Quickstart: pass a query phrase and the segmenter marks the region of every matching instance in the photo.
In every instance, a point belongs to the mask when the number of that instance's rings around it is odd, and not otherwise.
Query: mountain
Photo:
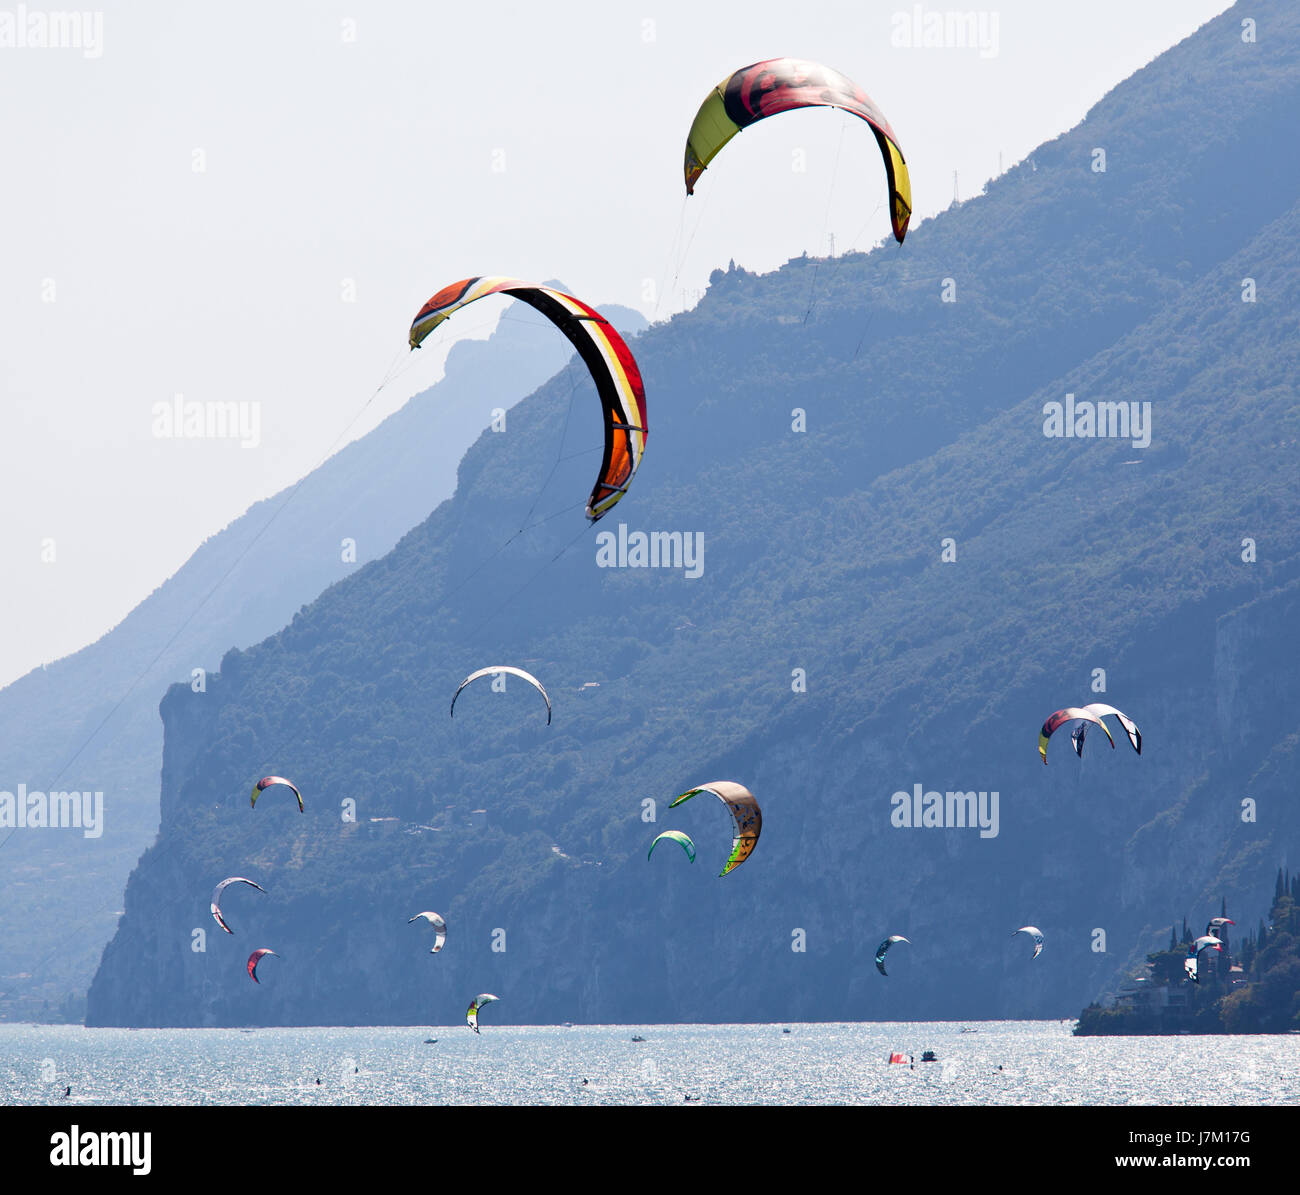
[[[448,354],[444,378],[294,485],[255,505],[223,531],[205,541],[184,566],[100,640],[67,658],[33,671],[0,691],[0,790],[103,792],[103,829],[99,837],[85,837],[80,830],[0,829],[0,901],[9,913],[0,922],[0,1018],[80,1017],[79,1004],[122,908],[122,892],[131,867],[159,829],[158,780],[163,738],[156,703],[167,683],[190,680],[194,668],[214,670],[226,649],[259,641],[330,585],[384,552],[453,492],[459,460],[499,407],[508,408],[566,365],[571,348],[547,321],[522,304],[514,304],[488,339],[458,342]],[[630,309],[607,306],[608,317],[630,334],[646,326],[643,317]],[[344,562],[344,538],[355,541],[355,562]]]
[[[483,434],[465,456],[454,498],[255,648],[228,653],[202,695],[174,685],[163,701],[162,829],[127,885],[126,910],[88,994],[88,1025],[449,1023],[480,990],[496,992],[495,1023],[809,1020],[1071,1016],[1167,939],[1171,918],[1226,904],[1240,920],[1262,914],[1300,828],[1294,800],[1296,599],[1300,591],[1296,310],[1300,307],[1300,158],[1282,151],[1300,95],[1300,13],[1278,1],[1250,6],[1269,36],[1244,44],[1234,8],[1110,92],[1084,120],[967,202],[912,230],[904,247],[822,261],[799,259],[768,276],[718,270],[701,305],[637,339],[651,432],[631,493],[594,531],[565,507],[585,497],[595,465],[569,418],[596,402],[588,387],[557,377],[515,408],[508,435]],[[1033,745],[1050,710],[1100,699],[1128,711],[1143,729],[1143,754],[1090,737],[1080,760],[1057,738],[1044,768]],[[723,777],[745,783],[763,804],[763,837],[749,860],[721,880],[731,818],[707,797],[666,812],[687,787]],[[446,703],[466,673],[493,662],[519,664],[542,678],[556,707],[549,728],[527,685],[465,692],[450,720]],[[897,825],[916,789],[984,801],[985,828]],[[208,888],[231,873],[257,878],[268,894],[239,900],[236,936],[221,935],[206,914]],[[1086,404],[1123,403],[1124,435],[1052,436],[1067,403],[1080,433]],[[636,533],[678,535],[694,566],[634,567]],[[294,778],[308,805],[246,800],[252,781],[269,771]],[[447,917],[448,945],[436,957],[408,917],[425,908]],[[700,854],[644,853],[655,833],[687,830]],[[256,988],[242,971],[248,950],[266,944],[280,954]],[[870,960],[887,933],[906,934],[882,980]],[[1048,939],[1037,961],[1010,931],[1029,922]]]

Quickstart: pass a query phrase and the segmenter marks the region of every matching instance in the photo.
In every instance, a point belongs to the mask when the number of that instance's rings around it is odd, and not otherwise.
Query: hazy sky
[[[952,202],[955,171],[962,197],[1083,117],[1107,90],[1230,5],[1223,0],[1007,0],[984,11],[982,47],[900,45],[914,18],[963,6],[885,2],[581,3],[293,2],[200,4],[136,0],[81,11],[80,46],[40,47],[16,23],[72,9],[0,3],[0,110],[5,111],[4,268],[0,275],[3,520],[0,524],[0,684],[95,640],[178,568],[207,536],[316,466],[344,432],[359,436],[440,375],[438,351],[405,360],[405,332],[421,303],[448,281],[484,272],[559,279],[594,304],[616,302],[662,317],[692,302],[718,264],[768,271],[800,253],[867,247],[889,235],[880,157],[867,127],[841,112],[795,112],[752,128],[730,144],[686,201],[682,178],[684,134],[708,90],[736,67],[783,54],[822,61],[856,80],[888,115],[910,164],[917,225]],[[155,403],[243,401],[258,416],[257,440],[160,437]],[[437,337],[484,335],[504,304],[493,300],[447,324]],[[405,371],[357,417],[394,362]]]

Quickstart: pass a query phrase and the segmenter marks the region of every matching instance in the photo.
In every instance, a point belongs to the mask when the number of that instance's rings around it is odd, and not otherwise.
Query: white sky
[[[768,271],[801,252],[867,247],[889,235],[879,154],[865,126],[840,112],[794,112],[750,129],[730,144],[685,201],[681,163],[686,130],[709,89],[735,68],[782,54],[820,60],[854,78],[888,115],[909,160],[918,223],[949,204],[956,170],[963,198],[1043,141],[1075,125],[1107,90],[1230,5],[1224,0],[1004,0],[996,7],[996,50],[894,46],[895,20],[963,5],[799,0],[456,4],[410,0],[198,4],[143,0],[102,5],[102,53],[2,44],[24,6],[0,2],[0,111],[5,112],[0,364],[0,616],[0,685],[97,639],[243,510],[312,470],[346,429],[359,436],[440,375],[438,352],[404,360],[406,328],[422,301],[448,281],[485,272],[560,279],[584,299],[657,311],[646,280],[660,292],[659,317],[691,303],[717,265]],[[153,405],[182,393],[187,400],[259,402],[261,444],[154,437]],[[500,310],[489,301],[438,335],[484,335]],[[355,419],[395,359],[407,370]],[[41,560],[45,540],[54,540],[55,562]]]

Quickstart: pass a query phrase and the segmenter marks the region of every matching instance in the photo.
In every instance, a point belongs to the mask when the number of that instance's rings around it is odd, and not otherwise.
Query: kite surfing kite
[[[1184,968],[1187,975],[1192,981],[1199,984],[1199,957],[1206,949],[1212,949],[1222,952],[1222,947],[1217,937],[1208,934],[1197,939],[1188,947],[1188,955],[1184,962]]]
[[[467,1011],[467,1023],[476,1034],[480,1033],[478,1025],[478,1014],[480,1009],[488,1003],[496,1001],[500,998],[494,995],[485,993],[477,996],[471,1001]]]
[[[211,913],[217,923],[226,933],[234,934],[223,917],[220,907],[220,900],[223,890],[228,886],[235,883],[240,883],[248,885],[265,894],[265,889],[252,880],[242,877],[237,876],[224,879],[214,889],[211,897],[210,908]]]
[[[1051,714],[1040,729],[1038,747],[1043,763],[1047,765],[1047,751],[1048,741],[1054,732],[1067,723],[1078,720],[1094,723],[1100,726],[1114,748],[1114,743],[1109,731],[1099,716],[1085,708],[1066,707]]]
[[[724,803],[731,812],[735,822],[735,834],[731,853],[719,877],[726,876],[748,858],[758,841],[762,826],[762,812],[752,793],[742,785],[729,781],[713,782],[693,788],[674,799],[668,808],[674,808],[701,793],[710,793]]]
[[[526,681],[536,688],[545,702],[547,710],[547,724],[551,723],[552,708],[546,691],[538,679],[524,670],[511,666],[500,665],[486,667],[473,672],[463,680],[454,695],[451,703],[450,714],[454,717],[454,707],[461,692],[472,682],[485,676],[501,674],[508,674],[516,676]]]
[[[251,979],[256,983],[260,983],[256,973],[258,965],[264,956],[269,955],[280,957],[272,950],[268,948],[259,948],[251,953],[247,960],[246,969]]]
[[[1225,917],[1214,917],[1208,923],[1205,932],[1207,936],[1219,937],[1219,930],[1225,925],[1230,925],[1235,926],[1235,921]]]
[[[303,799],[299,790],[292,782],[285,778],[277,776],[266,776],[259,780],[253,788],[251,796],[250,807],[255,808],[256,802],[259,796],[264,790],[277,785],[283,785],[290,789],[296,797],[300,812],[304,811]]]
[[[909,940],[900,935],[891,935],[879,944],[875,957],[875,964],[878,970],[882,975],[887,977],[887,973],[884,965],[887,952],[894,944],[901,942],[910,944]]]
[[[1023,926],[1012,933],[1013,938],[1019,934],[1024,933],[1032,937],[1035,943],[1034,953],[1031,957],[1031,961],[1039,956],[1043,948],[1044,937],[1041,931],[1037,927],[1031,926]]]
[[[1188,957],[1199,960],[1199,955],[1208,949],[1212,949],[1222,953],[1222,946],[1219,939],[1212,935],[1206,935],[1197,938],[1188,948]]]
[[[635,359],[620,335],[599,312],[577,298],[556,289],[502,276],[467,278],[442,288],[420,309],[411,326],[408,340],[412,350],[417,349],[436,327],[470,302],[495,294],[508,294],[532,306],[556,325],[572,343],[593,377],[602,407],[605,426],[604,454],[598,476],[586,506],[586,518],[595,523],[624,496],[641,460],[648,431],[644,386]]]
[[[408,925],[422,918],[428,921],[435,930],[435,941],[430,953],[436,953],[441,950],[445,942],[447,934],[447,924],[443,917],[434,911],[423,911],[408,920]]]
[[[1081,708],[1101,719],[1107,716],[1115,716],[1124,730],[1136,753],[1141,754],[1141,734],[1135,723],[1123,713],[1111,706],[1103,704],[1090,704]],[[1081,721],[1071,733],[1071,740],[1077,755],[1081,757],[1087,731],[1088,723]]]
[[[691,862],[694,863],[696,853],[694,844],[690,837],[683,832],[675,830],[670,830],[662,833],[655,838],[650,846],[647,858],[649,860],[656,846],[660,841],[665,839],[676,842],[682,847]]]
[[[687,193],[692,195],[697,180],[718,153],[740,131],[765,118],[798,108],[813,107],[839,108],[861,118],[871,127],[883,157],[888,181],[891,224],[896,241],[903,243],[912,211],[909,173],[896,136],[881,110],[855,83],[835,70],[813,62],[792,58],[778,58],[755,63],[728,76],[709,93],[696,115],[688,136],[683,164]]]

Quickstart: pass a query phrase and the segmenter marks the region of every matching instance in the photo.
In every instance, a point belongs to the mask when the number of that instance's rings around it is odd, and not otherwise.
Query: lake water
[[[0,1024],[0,1104],[63,1104],[62,1092],[71,1086],[70,1105],[683,1104],[687,1095],[709,1104],[1014,1105],[1248,1105],[1300,1103],[1300,1035],[1074,1038],[1068,1022],[1029,1022],[523,1027],[493,1026],[489,1007],[476,1037],[467,1027],[131,1030]],[[891,1050],[916,1056],[915,1069],[887,1062]],[[936,1063],[919,1062],[925,1048],[937,1053]]]

